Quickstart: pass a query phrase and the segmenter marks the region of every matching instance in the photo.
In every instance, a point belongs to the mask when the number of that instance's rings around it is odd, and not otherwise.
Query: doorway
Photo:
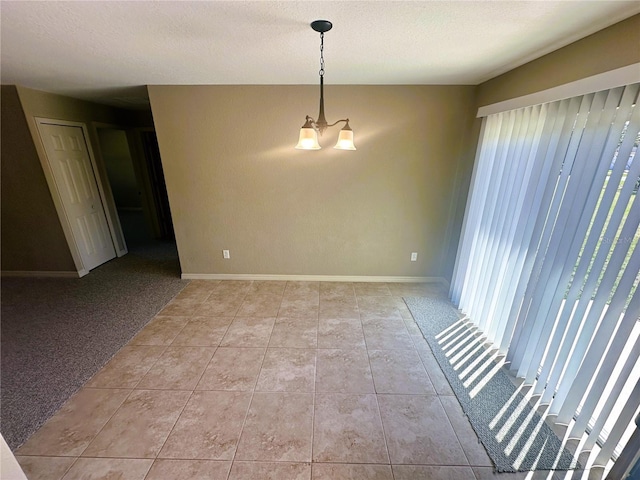
[[[147,246],[158,241],[174,241],[173,230],[167,192],[155,132],[150,129],[138,129],[126,130],[113,126],[96,125],[96,129],[101,157],[104,163],[123,233],[129,249],[137,247]]]
[[[152,202],[155,208],[155,215],[157,223],[157,229],[156,233],[159,238],[174,240],[175,238],[168,197],[157,138],[155,131],[151,130],[141,130],[140,137],[142,146],[151,189]]]

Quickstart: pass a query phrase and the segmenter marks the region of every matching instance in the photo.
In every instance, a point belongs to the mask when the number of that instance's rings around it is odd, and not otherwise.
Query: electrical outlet
[[[230,259],[230,251],[228,250],[224,250],[222,251],[223,255],[223,258],[226,259]]]
[[[418,253],[416,252],[412,252],[410,258],[412,262],[418,261],[417,260],[418,256]]]

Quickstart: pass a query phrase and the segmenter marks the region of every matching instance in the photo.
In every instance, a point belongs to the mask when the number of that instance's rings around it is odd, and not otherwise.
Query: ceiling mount
[[[320,33],[324,33],[332,29],[332,24],[330,21],[326,20],[317,20],[315,21],[314,21],[310,24],[313,30]]]

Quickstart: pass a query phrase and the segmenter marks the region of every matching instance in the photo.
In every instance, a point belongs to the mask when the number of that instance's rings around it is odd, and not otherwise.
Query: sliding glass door
[[[532,387],[556,422],[569,426],[569,436],[580,440],[581,450],[600,449],[594,464],[604,465],[619,453],[633,431],[633,419],[640,409],[640,294],[638,290],[640,263],[640,201],[637,194],[640,181],[640,158],[636,157],[640,135],[640,108],[637,104],[640,83],[485,117],[451,290],[452,300],[506,357],[508,368]]]

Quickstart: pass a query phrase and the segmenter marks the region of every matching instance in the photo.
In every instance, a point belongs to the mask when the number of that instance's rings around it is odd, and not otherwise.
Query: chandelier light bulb
[[[353,132],[348,123],[348,118],[345,127],[340,130],[338,140],[334,148],[342,150],[356,150],[354,143],[354,139]]]
[[[308,128],[302,127],[300,131],[299,139],[298,143],[295,148],[303,150],[317,150],[321,149],[321,148],[318,142],[318,138],[316,130],[313,128]]]

